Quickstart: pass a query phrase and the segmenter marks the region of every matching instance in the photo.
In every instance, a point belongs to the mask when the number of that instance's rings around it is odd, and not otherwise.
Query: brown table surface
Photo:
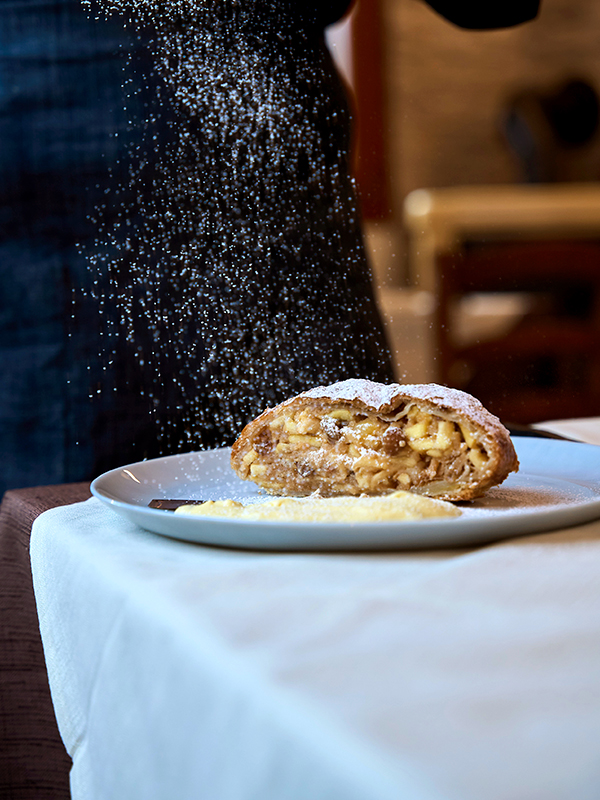
[[[70,760],[59,734],[50,695],[34,597],[29,556],[29,542],[32,523],[39,514],[51,508],[84,500],[90,496],[89,483],[10,490],[4,495],[0,509],[0,795],[3,800],[68,800]]]

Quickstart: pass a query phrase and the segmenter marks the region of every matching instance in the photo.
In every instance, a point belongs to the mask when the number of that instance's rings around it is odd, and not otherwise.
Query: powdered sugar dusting
[[[355,402],[359,402],[372,411],[378,413],[391,413],[407,400],[421,400],[434,404],[442,409],[452,411],[465,416],[482,427],[508,436],[508,432],[497,417],[490,413],[475,397],[460,390],[433,383],[425,384],[382,384],[363,379],[356,378],[339,382],[326,387],[316,387],[300,395],[315,399],[319,398]]]
[[[474,501],[459,504],[466,516],[488,517],[512,515],[518,516],[535,512],[554,511],[567,508],[591,501],[599,501],[600,495],[587,487],[556,479],[525,475],[510,477],[505,484],[491,489],[482,497]]]
[[[335,400],[359,401],[369,408],[374,411],[389,411],[395,406],[395,399],[398,393],[399,384],[383,384],[364,379],[355,378],[338,382],[326,387],[316,387],[305,392],[301,395],[315,399],[321,398]]]

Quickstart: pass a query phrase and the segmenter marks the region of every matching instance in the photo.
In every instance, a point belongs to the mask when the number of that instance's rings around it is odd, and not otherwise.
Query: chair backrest
[[[435,351],[438,381],[473,392],[492,411],[509,422],[526,423],[568,416],[588,416],[600,414],[600,188],[586,187],[547,187],[551,191],[520,191],[525,187],[475,187],[428,191],[412,199],[406,212],[412,234],[411,251],[419,255],[412,275],[436,294]],[[457,321],[468,299],[478,295],[481,305],[511,293],[528,298],[524,312],[491,336],[465,343],[457,334]]]

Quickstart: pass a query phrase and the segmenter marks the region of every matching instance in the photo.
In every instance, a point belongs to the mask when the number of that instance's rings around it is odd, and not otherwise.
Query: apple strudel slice
[[[518,470],[518,461],[508,430],[477,399],[461,391],[433,384],[415,385],[384,385],[361,379],[352,379],[307,391],[264,412],[246,426],[232,447],[231,466],[241,478],[252,480],[271,494],[304,496],[317,492],[325,496],[373,494],[385,494],[399,489],[445,500],[468,500],[481,495],[489,488],[502,482],[510,472]]]

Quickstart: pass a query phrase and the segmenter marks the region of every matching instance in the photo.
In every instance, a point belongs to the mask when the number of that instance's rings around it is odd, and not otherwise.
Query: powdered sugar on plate
[[[488,517],[513,515],[520,516],[524,513],[548,511],[579,505],[588,501],[600,501],[600,494],[588,487],[552,478],[518,474],[510,477],[505,484],[491,489],[482,497],[474,501],[459,504],[464,514],[471,516]]]

